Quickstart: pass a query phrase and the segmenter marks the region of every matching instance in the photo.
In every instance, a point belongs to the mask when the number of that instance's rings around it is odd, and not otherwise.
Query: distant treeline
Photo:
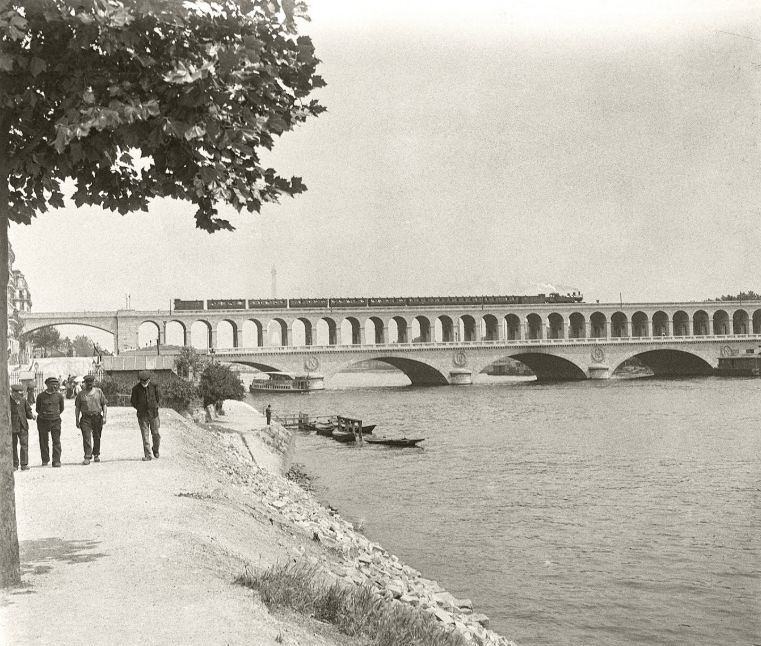
[[[752,290],[747,291],[749,292],[741,292],[736,295],[723,295],[718,298],[713,300],[726,301],[732,301],[755,300],[761,300],[761,295]]]

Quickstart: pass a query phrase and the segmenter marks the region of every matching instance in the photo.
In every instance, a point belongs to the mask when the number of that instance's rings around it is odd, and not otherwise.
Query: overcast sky
[[[229,214],[238,231],[211,235],[195,229],[190,205],[157,200],[149,212],[123,216],[72,206],[40,216],[31,227],[11,226],[17,266],[28,278],[35,311],[120,308],[129,299],[133,309],[167,308],[171,299],[270,297],[272,266],[277,267],[277,296],[499,294],[578,289],[590,300],[623,301],[697,300],[761,286],[759,108],[761,101],[761,12],[758,1],[546,1],[312,0],[309,26],[328,86],[317,95],[329,111],[282,138],[267,160],[283,173],[302,176],[309,189],[305,195],[263,208],[262,214]]]

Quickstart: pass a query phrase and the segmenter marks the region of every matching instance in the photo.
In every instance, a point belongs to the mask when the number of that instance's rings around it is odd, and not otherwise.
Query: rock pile
[[[235,485],[245,488],[252,511],[263,516],[295,536],[301,535],[301,545],[292,549],[292,558],[307,560],[331,580],[340,580],[349,585],[367,585],[380,596],[416,607],[430,613],[449,630],[457,630],[470,642],[479,646],[516,646],[512,642],[490,630],[488,617],[474,611],[470,599],[458,599],[445,590],[435,581],[424,578],[418,571],[400,562],[398,558],[354,529],[351,523],[343,519],[334,511],[324,507],[295,481],[256,465],[246,445],[258,439],[281,454],[289,451],[292,444],[289,431],[273,424],[271,429],[260,429],[251,435],[217,433],[216,439],[225,445],[225,462],[218,467]]]

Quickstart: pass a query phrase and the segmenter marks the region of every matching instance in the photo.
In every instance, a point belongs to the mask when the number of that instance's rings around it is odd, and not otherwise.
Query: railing
[[[455,348],[492,348],[496,347],[581,345],[610,344],[618,345],[647,344],[699,343],[709,341],[761,341],[761,334],[747,334],[743,335],[704,335],[682,336],[649,336],[566,338],[459,341],[412,342],[371,344],[280,346],[260,346],[244,348],[214,348],[213,354],[217,356],[225,356],[243,354],[267,354],[272,353],[281,354],[311,352],[357,352],[387,350],[425,350]],[[199,350],[203,353],[209,353],[209,350]]]

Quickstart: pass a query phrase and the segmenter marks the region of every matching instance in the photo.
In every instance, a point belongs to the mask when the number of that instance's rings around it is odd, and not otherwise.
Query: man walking
[[[270,403],[268,404],[265,410],[266,422],[267,426],[269,426],[270,425],[272,412]]]
[[[11,390],[10,404],[14,470],[18,470],[19,464],[22,471],[28,470],[28,432],[29,428],[28,419],[36,419],[28,401],[25,397],[24,388],[22,384],[12,384]],[[19,454],[19,444],[20,446],[20,457]]]
[[[159,458],[160,436],[159,430],[160,424],[158,409],[160,404],[160,393],[157,385],[151,382],[151,373],[144,370],[138,374],[139,383],[134,386],[131,393],[131,404],[136,410],[142,437],[144,453],[143,461],[149,461],[153,458]],[[149,431],[152,438],[152,445],[149,436]]]
[[[75,397],[75,426],[81,430],[83,441],[84,456],[83,465],[89,465],[92,458],[95,462],[100,462],[100,454],[102,427],[106,424],[107,408],[107,401],[101,389],[94,386],[95,376],[87,374],[83,379],[84,387]]]
[[[59,389],[59,380],[54,377],[50,377],[45,380],[46,390],[37,395],[35,406],[37,417],[37,424],[42,466],[48,465],[50,460],[49,447],[49,439],[52,439],[53,448],[52,467],[61,467],[61,444],[60,440],[61,430],[61,414],[64,409],[64,398]]]

